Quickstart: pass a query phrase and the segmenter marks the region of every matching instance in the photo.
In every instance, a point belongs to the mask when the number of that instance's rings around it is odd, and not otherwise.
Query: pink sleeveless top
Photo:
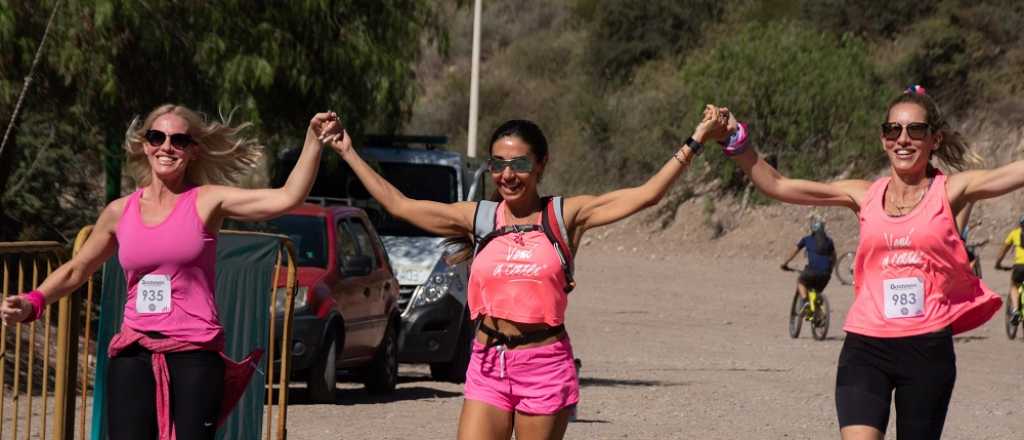
[[[937,331],[951,325],[954,334],[974,329],[989,320],[1001,306],[1001,299],[975,276],[970,268],[965,248],[959,237],[946,192],[946,176],[938,173],[920,203],[907,216],[891,217],[883,209],[884,194],[891,177],[881,178],[872,184],[860,208],[860,241],[857,249],[854,270],[855,301],[847,314],[844,331],[870,336],[886,338],[911,336]]]
[[[197,188],[191,188],[179,196],[171,213],[161,224],[146,227],[141,218],[139,200],[144,190],[140,189],[129,196],[115,233],[119,244],[118,257],[125,273],[128,289],[122,326],[141,332],[156,332],[180,341],[202,344],[222,338],[222,328],[219,322],[214,296],[216,249],[216,236],[208,233],[196,210]]]
[[[568,295],[564,291],[566,281],[559,257],[553,245],[541,230],[523,233],[512,233],[499,236],[494,239],[475,256],[471,269],[468,292],[468,301],[472,320],[482,314],[521,323],[544,323],[550,326],[563,324]],[[505,203],[501,202],[497,208],[495,217],[496,229],[505,226]]]

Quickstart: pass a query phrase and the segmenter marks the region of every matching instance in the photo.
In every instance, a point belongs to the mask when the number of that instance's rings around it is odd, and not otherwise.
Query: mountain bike
[[[823,292],[818,292],[817,289],[808,288],[808,298],[806,302],[801,301],[799,293],[795,291],[789,311],[789,333],[792,338],[798,338],[804,321],[808,321],[811,327],[813,339],[823,340],[827,337],[830,321],[831,309],[827,298]],[[782,270],[790,272],[798,272],[798,271],[783,265]]]
[[[1018,284],[1015,292],[1019,300],[1018,317],[1014,319],[1014,311],[1011,299],[1008,293],[1005,303],[1005,316],[1004,314],[1006,334],[1009,339],[1015,339],[1018,330],[1022,325],[1020,317],[1024,312],[1024,284]],[[1008,271],[1012,270],[1012,267],[1005,266],[999,263],[996,268],[1000,270]]]
[[[846,285],[851,285],[853,281],[853,268],[855,260],[855,251],[849,251],[840,256],[837,260],[834,269],[834,273],[841,284]]]

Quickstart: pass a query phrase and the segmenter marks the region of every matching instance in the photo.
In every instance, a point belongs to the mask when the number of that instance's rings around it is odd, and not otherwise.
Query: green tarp
[[[270,295],[277,255],[285,237],[221,232],[217,246],[216,300],[221,322],[225,330],[227,355],[239,361],[255,347],[268,348],[269,335]],[[126,297],[126,286],[123,271],[115,255],[103,267],[103,284],[97,340],[97,362],[93,403],[92,440],[106,440],[105,385],[106,381],[107,347],[111,338],[120,329]],[[266,376],[256,373],[240,402],[218,433],[218,439],[260,439],[262,431]],[[259,366],[261,372],[266,372],[267,352]]]

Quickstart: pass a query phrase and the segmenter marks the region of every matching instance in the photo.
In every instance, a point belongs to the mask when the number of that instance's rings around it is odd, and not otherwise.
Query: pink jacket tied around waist
[[[125,326],[122,331],[113,337],[108,348],[108,356],[112,358],[135,342],[152,352],[152,361],[153,373],[156,385],[156,397],[157,419],[160,440],[177,440],[170,412],[170,378],[165,356],[168,353],[201,350],[214,351],[220,354],[225,363],[224,376],[224,392],[217,424],[218,428],[225,421],[243,394],[261,358],[263,351],[257,348],[240,362],[235,362],[223,353],[223,339],[218,339],[204,343],[192,343],[169,338],[155,339]]]

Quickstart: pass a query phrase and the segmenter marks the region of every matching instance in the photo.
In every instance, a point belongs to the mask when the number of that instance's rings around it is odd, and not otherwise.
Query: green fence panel
[[[256,347],[267,348],[269,343],[270,294],[278,252],[283,246],[283,237],[222,232],[219,237],[217,248],[216,298],[220,320],[225,330],[226,343],[225,353],[235,360],[240,360]],[[108,359],[106,354],[110,339],[120,329],[126,297],[126,286],[123,271],[115,255],[103,268],[103,283],[97,337],[97,361],[93,401],[92,440],[106,439],[105,383]],[[266,377],[258,373],[253,378],[240,402],[218,432],[218,439],[260,439],[262,432]],[[260,363],[260,371],[265,372],[269,353],[265,353]]]

